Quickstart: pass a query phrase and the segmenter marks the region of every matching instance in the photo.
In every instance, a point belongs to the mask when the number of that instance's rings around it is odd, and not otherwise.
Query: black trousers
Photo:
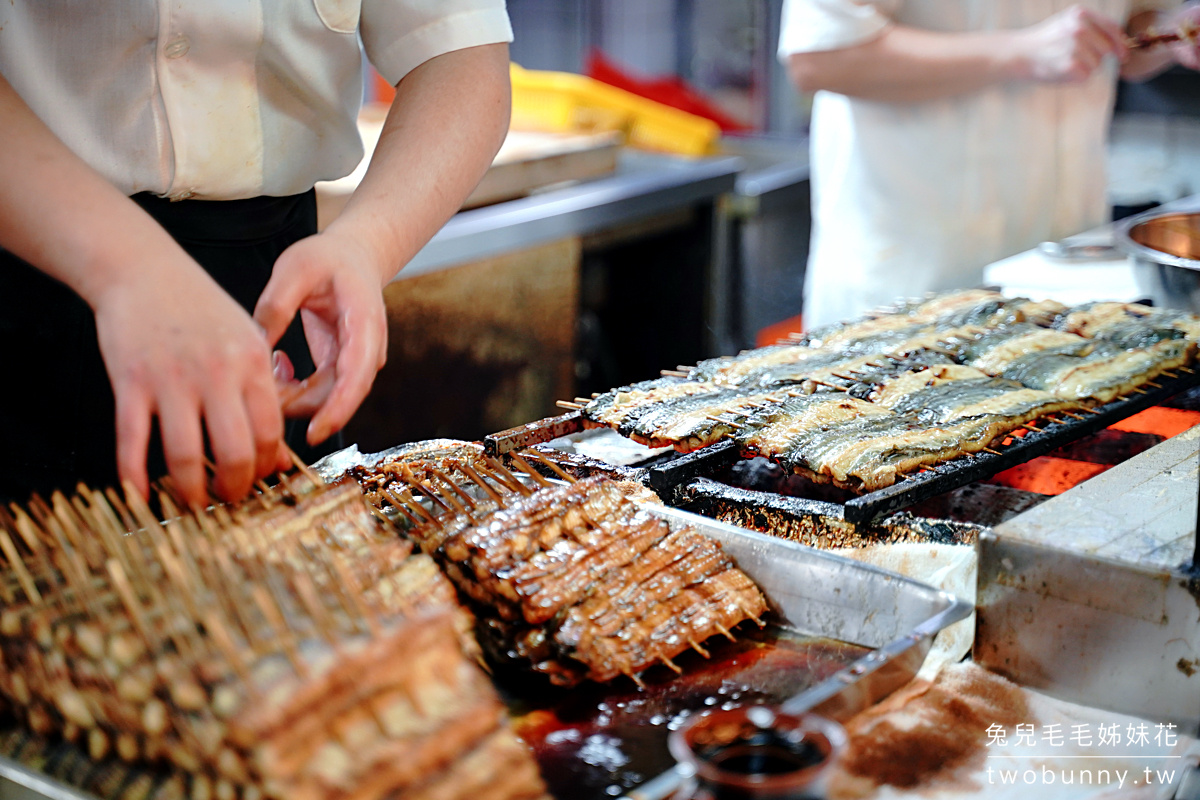
[[[71,491],[79,481],[98,487],[116,485],[115,405],[112,391],[98,345],[92,310],[73,291],[7,252],[0,250],[0,413],[0,499],[26,501],[34,491],[46,495],[56,489]],[[162,225],[189,254],[245,309],[251,312],[270,276],[275,259],[292,243],[317,231],[315,192],[298,195],[229,201],[169,201],[145,193],[132,198]],[[278,345],[293,361],[298,379],[312,373],[313,364],[298,317]],[[314,451],[303,442],[307,420],[289,421],[287,441],[308,462],[341,444],[335,440]],[[150,447],[149,468],[152,479],[167,473],[157,433]]]

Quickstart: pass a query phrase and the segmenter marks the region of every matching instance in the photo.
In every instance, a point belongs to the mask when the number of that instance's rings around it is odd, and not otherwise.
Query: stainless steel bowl
[[[1135,278],[1142,293],[1153,301],[1154,306],[1200,313],[1200,212],[1165,212],[1153,210],[1121,221],[1117,224],[1115,244],[1131,257],[1134,264]]]

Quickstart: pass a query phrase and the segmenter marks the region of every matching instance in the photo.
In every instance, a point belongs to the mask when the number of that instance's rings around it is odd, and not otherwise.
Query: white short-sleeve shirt
[[[355,122],[363,88],[361,42],[371,63],[393,84],[427,59],[465,47],[511,41],[512,34],[503,0],[90,0],[16,0],[0,4],[0,72],[47,125],[74,151],[127,194],[145,191],[176,198],[237,199],[262,195],[288,195],[306,191],[318,181],[340,178],[352,171],[364,154]]]
[[[919,103],[879,103],[821,91],[814,98],[811,131],[814,232],[805,284],[804,320],[809,328],[851,318],[904,297],[981,284],[985,265],[1049,239],[1060,238],[1101,224],[1107,216],[1105,138],[1114,95],[1116,65],[1111,62],[1084,84],[1011,83],[951,98]],[[1070,6],[1077,0],[785,0],[778,55],[836,49],[865,43],[893,24],[950,32],[1027,28]],[[1172,0],[1078,0],[1123,24],[1135,11],[1178,5]]]

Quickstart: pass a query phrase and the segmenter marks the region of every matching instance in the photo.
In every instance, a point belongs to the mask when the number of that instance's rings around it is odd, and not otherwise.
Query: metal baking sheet
[[[763,589],[776,615],[788,630],[802,637],[811,637],[827,656],[823,677],[814,682],[799,674],[794,692],[784,704],[790,712],[813,709],[840,720],[868,707],[916,675],[939,631],[973,612],[972,604],[908,578],[826,552],[740,528],[669,507],[646,504],[646,508],[667,520],[672,526],[691,525],[718,541]],[[48,800],[76,800],[88,796],[21,764],[0,757],[0,798],[44,798]],[[560,800],[612,797],[611,786],[626,791],[655,773],[621,773],[619,764],[614,775],[589,776],[590,791],[584,791],[582,771],[605,760],[580,757],[580,791],[572,786],[569,796],[559,791]],[[633,705],[639,703],[637,693],[624,686],[610,693],[606,686],[603,690],[615,705],[614,696],[624,691]],[[658,722],[657,744],[664,752],[669,720]],[[377,460],[376,456],[342,454],[346,463]],[[590,739],[578,742],[580,750],[596,743]],[[839,657],[837,643],[857,646],[844,649]],[[695,711],[711,705],[699,699]],[[613,745],[601,735],[599,742]]]

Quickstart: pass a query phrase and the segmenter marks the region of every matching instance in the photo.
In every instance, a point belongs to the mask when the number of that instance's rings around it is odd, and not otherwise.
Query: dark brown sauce
[[[763,736],[699,753],[702,758],[723,771],[749,776],[768,776],[792,773],[820,763],[823,759],[822,753],[814,746],[804,741],[798,745],[765,731]]]
[[[498,683],[508,703],[517,733],[532,747],[550,792],[559,800],[604,800],[621,795],[674,765],[666,744],[668,732],[682,726],[690,712],[760,703],[776,704],[816,684],[867,653],[868,649],[825,639],[803,637],[772,625],[761,631],[751,625],[738,630],[738,642],[715,639],[703,643],[711,657],[707,659],[692,651],[674,660],[684,671],[679,676],[663,666],[643,673],[644,691],[625,679],[603,686],[589,684],[566,691],[533,681],[501,677]]]

